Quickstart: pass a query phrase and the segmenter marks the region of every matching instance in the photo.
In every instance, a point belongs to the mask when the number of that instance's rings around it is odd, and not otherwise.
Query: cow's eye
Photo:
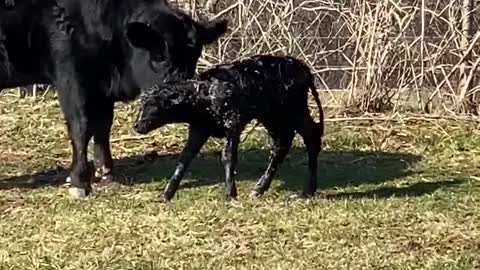
[[[163,60],[163,59],[162,55],[158,54],[152,54],[151,57],[151,61],[154,62],[162,62]]]
[[[164,64],[163,58],[159,57],[151,57],[149,64],[151,68],[154,72],[158,72],[162,70],[162,67]]]

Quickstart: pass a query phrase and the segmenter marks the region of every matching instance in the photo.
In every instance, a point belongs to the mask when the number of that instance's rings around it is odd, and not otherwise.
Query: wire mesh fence
[[[406,109],[427,112],[438,110],[461,113],[478,111],[476,73],[480,60],[478,56],[478,18],[480,14],[474,0],[383,0],[379,1],[365,0],[220,0],[196,1],[176,2],[197,18],[229,18],[231,31],[214,46],[207,48],[198,67],[204,68],[217,63],[234,60],[260,53],[289,54],[300,58],[308,63],[316,75],[318,89],[322,94],[328,107],[353,107],[370,112]]]
[[[377,112],[411,110],[423,112],[444,111],[455,113],[478,113],[480,107],[476,97],[479,88],[476,73],[480,62],[478,42],[480,38],[478,29],[479,7],[474,0],[262,0],[185,0],[171,2],[198,19],[229,18],[231,30],[215,44],[206,48],[199,62],[200,70],[222,62],[227,62],[262,53],[285,54],[295,56],[305,61],[316,75],[317,86],[323,98],[326,107],[337,108],[353,108],[366,112]]]

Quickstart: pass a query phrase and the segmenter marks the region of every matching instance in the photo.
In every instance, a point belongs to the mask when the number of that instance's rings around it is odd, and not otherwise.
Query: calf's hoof
[[[89,193],[90,192],[83,188],[74,187],[70,187],[69,190],[69,194],[72,199],[85,199],[88,195]]]
[[[170,202],[175,195],[176,191],[177,190],[174,190],[171,186],[167,184],[167,186],[164,191],[161,197],[163,202]]]
[[[161,198],[161,202],[166,204],[170,203],[173,196],[174,195],[170,195],[166,193],[162,194]]]
[[[253,190],[250,194],[250,198],[260,198],[263,194],[264,193],[257,190]]]

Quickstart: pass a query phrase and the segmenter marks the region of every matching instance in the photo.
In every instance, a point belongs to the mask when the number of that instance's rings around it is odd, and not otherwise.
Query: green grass
[[[375,121],[334,123],[327,123],[322,152],[319,159],[320,191],[314,199],[307,200],[296,198],[307,175],[307,160],[299,137],[267,195],[260,199],[252,199],[247,196],[266,165],[269,139],[261,129],[253,131],[243,142],[238,171],[239,201],[231,204],[224,200],[223,169],[219,161],[222,140],[211,140],[194,163],[172,203],[168,205],[159,202],[158,198],[168,176],[172,173],[178,152],[185,143],[186,125],[168,126],[142,139],[137,139],[130,129],[135,114],[135,105],[117,105],[112,147],[116,162],[116,179],[125,184],[115,189],[94,189],[93,195],[84,201],[71,200],[62,184],[70,159],[70,149],[63,120],[57,101],[48,98],[44,100],[20,99],[5,94],[0,100],[0,269],[290,269],[480,269],[480,129],[478,123],[440,120],[396,122]]]

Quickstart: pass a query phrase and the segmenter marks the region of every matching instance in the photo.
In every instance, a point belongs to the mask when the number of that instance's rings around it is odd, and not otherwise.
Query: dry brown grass
[[[163,180],[172,172],[178,150],[185,142],[185,125],[166,127],[146,137],[136,137],[131,130],[136,104],[117,106],[112,145],[116,163],[116,178],[130,184],[117,189],[103,190],[95,189],[93,196],[82,202],[69,200],[65,189],[56,181],[65,177],[61,167],[68,165],[70,154],[65,128],[57,101],[48,97],[42,100],[7,95],[0,98],[0,156],[0,265],[0,269],[319,269],[474,269],[479,267],[480,237],[480,171],[478,167],[480,148],[479,121],[425,118],[413,115],[381,116],[334,120],[328,121],[323,153],[320,157],[320,195],[312,200],[303,200],[292,197],[299,189],[306,174],[306,157],[302,149],[293,149],[268,194],[261,200],[250,199],[247,195],[266,164],[268,139],[262,128],[255,130],[242,145],[239,172],[240,201],[234,205],[224,202],[223,173],[218,157],[221,141],[212,139],[193,165],[171,206],[161,204],[157,197],[164,184]],[[161,156],[146,155],[153,151]]]

